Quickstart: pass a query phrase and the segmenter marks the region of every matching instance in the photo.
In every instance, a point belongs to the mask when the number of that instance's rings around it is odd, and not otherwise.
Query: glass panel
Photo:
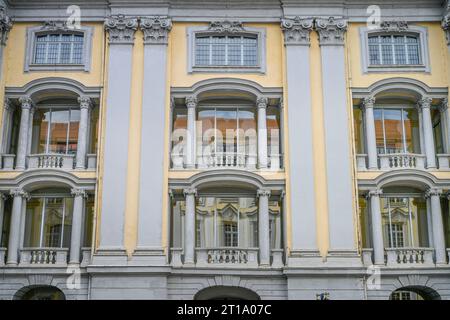
[[[183,248],[184,230],[185,204],[185,200],[176,200],[172,202],[171,232],[172,237],[171,240],[171,247],[176,248]]]
[[[256,66],[258,63],[258,48],[257,41],[256,37],[244,37],[243,40],[243,55],[244,65],[249,66]]]
[[[83,246],[86,247],[91,247],[92,243],[93,228],[95,211],[95,206],[94,197],[88,197],[85,207],[85,220],[84,233],[84,237]]]
[[[41,247],[41,229],[43,208],[44,198],[32,198],[27,202],[26,215],[25,229],[24,238],[24,247]]]
[[[408,52],[409,64],[420,64],[421,62],[420,56],[419,41],[417,37],[411,37],[411,36],[406,39],[408,46]]]
[[[238,112],[239,121],[238,125],[239,129],[239,148],[238,153],[248,155],[255,156],[257,152],[257,143],[256,118],[255,111],[251,109],[239,109]]]
[[[403,139],[402,116],[402,111],[394,109],[384,109],[384,123],[386,146],[386,153],[400,153],[404,152]]]
[[[216,109],[216,127],[220,134],[216,138],[216,152],[236,152],[237,126],[237,111],[232,109]]]
[[[228,39],[228,65],[235,66],[240,65],[242,64],[241,57],[242,56],[241,51],[242,44],[241,41],[241,37],[237,36],[229,36]]]
[[[279,109],[274,107],[268,107],[267,110],[266,120],[267,130],[268,152],[269,156],[272,155],[279,155],[281,152],[280,147],[281,143],[280,138],[280,118]]]
[[[49,153],[56,153],[65,154],[67,151],[67,138],[68,130],[69,114],[69,110],[53,110],[51,114],[50,136],[48,150]]]
[[[379,43],[378,36],[372,36],[371,38],[370,36],[368,40],[369,44],[369,60],[370,64],[375,65],[381,64],[380,57]]]
[[[409,153],[413,153],[420,154],[420,134],[419,125],[418,114],[417,110],[413,108],[403,109],[403,117],[404,121],[405,133],[406,151]]]
[[[211,38],[212,62],[211,60],[212,65],[225,65],[226,63],[226,38],[223,36],[215,36]]]
[[[40,117],[42,119],[40,123],[39,134],[39,140],[38,153],[47,153],[47,144],[48,130],[50,122],[51,113],[50,110],[44,110],[36,112],[36,117]]]
[[[431,111],[432,118],[433,132],[433,133],[435,145],[435,150],[437,154],[441,154],[445,153],[444,147],[443,134],[441,118],[441,114],[439,110],[433,109]]]
[[[269,226],[270,248],[272,249],[281,249],[281,205],[280,201],[269,201],[269,210],[270,222]]]
[[[37,35],[36,40],[34,59],[34,63],[39,64],[81,64],[83,60],[83,45],[84,36],[81,34],[51,34],[47,35]]]
[[[77,150],[78,136],[79,131],[80,115],[80,110],[78,109],[71,109],[70,112],[70,125],[68,139],[68,149],[67,153],[70,154],[76,154]]]
[[[355,136],[355,142],[356,154],[360,154],[364,153],[364,136],[363,117],[363,113],[361,109],[357,107],[353,109],[354,120]]]
[[[239,209],[239,198],[217,198],[217,212],[216,216],[217,234],[216,234],[218,246],[221,247],[238,247],[238,231]]]
[[[382,63],[386,65],[390,65],[394,63],[393,56],[392,44],[392,40],[391,36],[381,36],[381,43],[382,59]]]
[[[368,204],[365,198],[360,196],[358,199],[359,207],[359,215],[361,223],[362,246],[364,248],[370,248],[372,247],[370,239],[371,239],[371,233]]]
[[[239,223],[239,247],[246,248],[254,248],[258,247],[257,229],[258,225],[258,209],[256,199],[251,197],[249,198],[240,198],[239,201],[240,218]],[[256,237],[254,236],[256,232]]]
[[[449,209],[450,211],[449,205],[449,201],[445,198],[441,200],[441,202],[443,217],[444,231],[446,248],[450,248],[450,214]]]
[[[197,199],[196,216],[196,246],[204,248],[211,248],[216,246],[215,239],[215,225],[216,203],[216,199],[213,197],[201,197]]]
[[[61,241],[63,234],[63,229],[64,203],[64,198],[45,198],[45,205],[44,214],[45,214],[43,230],[43,238],[42,247],[61,247]]]
[[[383,110],[381,109],[374,109],[374,120],[375,124],[376,140],[377,150],[378,154],[384,154],[385,152],[384,136],[383,119]]]
[[[215,109],[202,109],[197,113],[197,118],[201,123],[202,132],[203,140],[203,152],[202,154],[206,157],[215,152],[215,144],[216,134],[218,134],[215,130]],[[222,141],[222,137],[219,135],[219,141]]]
[[[209,65],[210,63],[210,37],[201,37],[197,36],[196,39],[195,60],[195,64],[198,65]]]
[[[95,154],[97,154],[98,140],[99,120],[99,108],[94,108],[91,110],[90,127],[90,153]]]

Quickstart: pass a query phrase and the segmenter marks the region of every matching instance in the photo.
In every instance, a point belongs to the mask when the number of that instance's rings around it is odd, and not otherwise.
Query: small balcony
[[[434,254],[434,248],[408,247],[403,248],[385,248],[384,263],[386,267],[400,268],[415,267],[435,267]],[[373,258],[373,249],[366,249],[368,248],[362,250],[362,257],[364,265],[369,266],[374,263]],[[449,260],[450,258],[450,249],[447,249],[447,254]]]
[[[44,153],[42,154],[32,154],[26,157],[26,165],[25,169],[29,170],[36,169],[57,169],[70,171],[76,169],[76,156],[73,154]],[[15,161],[16,155],[12,154],[2,154],[1,157],[1,170],[8,171],[15,170]],[[87,154],[85,162],[86,164],[84,170],[96,170],[97,162],[97,154]]]

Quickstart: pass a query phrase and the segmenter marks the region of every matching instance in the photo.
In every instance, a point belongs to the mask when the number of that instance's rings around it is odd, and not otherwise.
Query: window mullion
[[[49,122],[47,130],[46,148],[46,154],[50,153],[49,152],[50,137],[51,133],[52,117],[52,109],[49,109]]]
[[[65,154],[68,154],[69,142],[70,129],[71,119],[71,111],[72,111],[69,107],[68,114],[68,119],[66,135],[66,147]]]
[[[390,202],[391,198],[387,198],[388,206],[388,210],[389,216],[388,214],[389,220],[389,228],[390,240],[390,244],[389,244],[392,249],[393,245],[393,239],[392,224],[391,211]]]
[[[61,225],[61,229],[60,244],[60,248],[64,247],[63,246],[64,233],[65,221],[66,207],[66,203],[65,198],[62,199],[63,203],[62,220]]]
[[[42,248],[43,246],[43,238],[44,228],[45,218],[46,204],[47,198],[44,197],[43,200],[42,214],[41,221],[40,234],[39,247]]]
[[[408,37],[404,36],[404,44],[405,48],[406,64],[409,65],[410,63],[409,50],[408,41],[407,43],[407,38]]]
[[[412,221],[412,217],[410,201],[413,198],[407,198],[408,200],[408,210],[410,225],[410,235],[411,247],[414,247],[415,245],[413,230]]]
[[[380,58],[380,64],[382,65],[384,63],[384,59],[383,55],[382,46],[381,37],[379,36],[377,36],[377,41],[378,47]]]
[[[397,65],[396,52],[396,45],[394,40],[394,36],[391,35],[390,38],[390,43],[393,56],[393,59],[392,60],[394,65]]]

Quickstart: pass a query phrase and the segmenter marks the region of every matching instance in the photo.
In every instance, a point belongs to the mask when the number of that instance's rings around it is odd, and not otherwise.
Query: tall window
[[[420,153],[420,134],[418,116],[417,110],[413,108],[376,108],[374,111],[377,149],[379,154],[404,153]]]
[[[258,246],[253,236],[258,224],[258,210],[256,198],[252,197],[198,197],[196,209],[198,231],[197,236],[200,236],[200,241],[196,241],[197,245],[204,248],[221,247],[235,247],[250,248]]]
[[[82,34],[56,33],[54,34],[37,35],[36,37],[33,62],[36,64],[83,64],[83,51],[84,35]]]
[[[39,141],[36,141],[37,147],[33,148],[39,153],[76,154],[77,149],[80,114],[80,110],[69,108],[63,109],[57,108],[41,109],[40,112],[36,112],[35,117],[37,129],[39,133]]]
[[[70,244],[73,204],[73,197],[55,196],[44,197],[33,197],[27,204],[27,209],[25,226],[25,238],[24,245],[27,247],[39,247],[68,248]]]
[[[381,205],[383,225],[384,241],[385,247],[393,248],[412,247],[425,247],[429,246],[428,231],[427,212],[425,199],[418,197],[398,197],[391,196],[381,198]]]
[[[354,124],[355,140],[356,154],[360,154],[364,153],[364,127],[363,114],[362,110],[358,107],[353,109]]]
[[[443,130],[440,111],[436,109],[432,109],[431,112],[432,117],[433,133],[435,145],[435,150],[437,154],[441,154],[445,153],[444,143],[443,136]]]
[[[418,65],[423,63],[420,55],[420,42],[418,36],[410,35],[377,35],[375,36],[369,36],[368,40],[369,52],[369,59],[370,65]]]
[[[195,66],[258,66],[258,44],[257,37],[252,35],[244,36],[211,36],[197,35],[195,38]]]

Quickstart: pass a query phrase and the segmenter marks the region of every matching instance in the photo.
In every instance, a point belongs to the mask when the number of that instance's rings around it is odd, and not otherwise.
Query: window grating
[[[418,65],[422,63],[420,53],[420,42],[417,36],[393,35],[378,35],[368,37],[369,55],[369,59],[370,65]]]
[[[37,35],[34,56],[34,64],[83,64],[83,48],[84,36],[81,34],[47,34],[45,35]]]

